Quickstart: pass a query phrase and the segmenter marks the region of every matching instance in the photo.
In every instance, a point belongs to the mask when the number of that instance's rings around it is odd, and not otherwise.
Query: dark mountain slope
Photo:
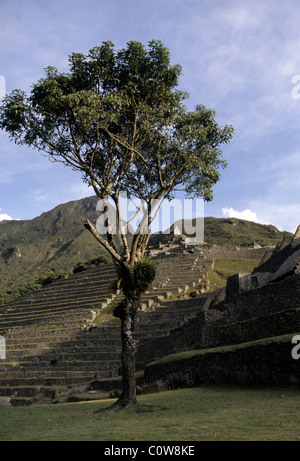
[[[91,197],[85,199],[60,205],[36,218],[24,221],[12,221],[0,222],[0,290],[21,283],[33,280],[44,274],[51,268],[59,270],[72,268],[79,260],[87,260],[104,253],[102,249],[93,236],[84,228],[82,218],[88,218],[95,224],[99,214],[96,210],[97,198]]]
[[[32,220],[0,222],[0,292],[10,287],[15,287],[36,280],[47,273],[49,269],[60,270],[69,270],[80,261],[92,259],[104,253],[102,248],[91,234],[84,228],[82,218],[89,218],[95,225],[100,213],[96,209],[98,198],[93,196],[83,199],[62,204]],[[204,238],[205,242],[218,245],[249,245],[255,242],[260,245],[275,245],[283,240],[284,236],[292,239],[292,234],[281,232],[273,226],[267,226],[233,218],[224,219],[205,217]],[[152,239],[169,239],[170,235],[154,235]]]

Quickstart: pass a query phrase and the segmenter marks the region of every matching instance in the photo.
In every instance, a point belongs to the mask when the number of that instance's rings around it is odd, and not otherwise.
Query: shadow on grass
[[[118,411],[126,411],[135,413],[139,414],[159,412],[158,411],[164,410],[168,407],[149,405],[151,404],[143,404],[136,402],[135,404],[129,403],[126,400],[122,401],[118,400],[111,405],[105,408],[100,408],[93,410],[89,411],[88,414],[110,413],[114,413]]]

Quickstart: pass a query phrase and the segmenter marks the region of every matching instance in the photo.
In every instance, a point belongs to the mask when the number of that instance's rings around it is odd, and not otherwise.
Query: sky
[[[204,216],[235,217],[261,223],[274,225],[280,230],[294,232],[300,223],[300,6],[299,0],[180,0],[12,0],[0,0],[0,97],[18,88],[29,94],[32,84],[45,75],[43,70],[50,64],[62,72],[68,72],[68,56],[74,52],[87,54],[90,49],[108,40],[114,42],[116,50],[126,47],[129,40],[138,40],[146,46],[151,39],[160,40],[170,51],[172,64],[180,64],[184,70],[179,82],[179,89],[189,92],[190,97],[186,104],[191,111],[198,103],[216,111],[216,120],[221,125],[232,124],[236,132],[230,144],[221,147],[228,164],[214,190],[214,201],[204,204]],[[5,132],[0,132],[0,219],[31,219],[59,204],[93,195],[92,190],[83,183],[79,174],[58,163],[51,163],[47,157],[28,147],[15,145]]]

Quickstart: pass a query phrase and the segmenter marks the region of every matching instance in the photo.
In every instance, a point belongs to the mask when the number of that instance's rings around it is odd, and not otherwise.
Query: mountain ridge
[[[98,199],[95,195],[80,200],[76,200],[61,204],[31,220],[13,220],[0,222],[0,291],[37,279],[41,276],[46,275],[49,270],[69,270],[80,261],[89,260],[104,254],[105,251],[92,235],[84,228],[82,220],[87,217],[91,222],[96,223],[99,213],[96,209]],[[292,234],[280,231],[273,225],[268,226],[234,218],[222,218],[204,217],[204,239],[206,243],[218,245],[250,245],[254,242],[259,245],[265,246],[278,244],[285,238],[292,238]],[[150,239],[157,241],[170,238],[170,235],[153,234]]]

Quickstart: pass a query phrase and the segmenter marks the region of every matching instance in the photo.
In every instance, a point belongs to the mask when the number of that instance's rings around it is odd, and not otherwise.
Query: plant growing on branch
[[[85,226],[106,249],[113,259],[124,295],[124,300],[119,307],[118,314],[121,320],[123,389],[120,399],[125,400],[132,406],[136,403],[135,367],[136,343],[134,332],[135,315],[139,308],[142,294],[155,277],[155,266],[144,255],[148,243],[153,215],[164,199],[171,199],[177,190],[184,190],[187,197],[202,197],[206,202],[213,199],[212,189],[220,178],[220,170],[227,166],[219,146],[229,142],[233,134],[233,127],[226,125],[220,128],[215,119],[215,112],[201,105],[197,105],[194,111],[188,111],[184,103],[189,95],[177,88],[182,66],[171,65],[169,50],[159,41],[151,40],[146,47],[135,41],[129,42],[126,48],[116,51],[113,44],[108,41],[90,50],[88,54],[73,53],[69,58],[69,73],[61,73],[52,66],[45,69],[45,77],[34,84],[28,97],[22,90],[15,90],[4,98],[0,111],[0,127],[8,132],[12,140],[21,145],[26,145],[46,153],[51,161],[60,162],[81,173],[83,181],[92,187],[99,199],[112,203],[116,211],[121,247],[117,244],[114,232],[110,231],[110,213],[106,214],[107,233],[103,236],[89,220],[85,220]],[[144,205],[142,224],[129,242],[127,228],[122,219],[120,199],[124,191],[129,199],[139,199]],[[103,213],[109,210],[105,205]]]

